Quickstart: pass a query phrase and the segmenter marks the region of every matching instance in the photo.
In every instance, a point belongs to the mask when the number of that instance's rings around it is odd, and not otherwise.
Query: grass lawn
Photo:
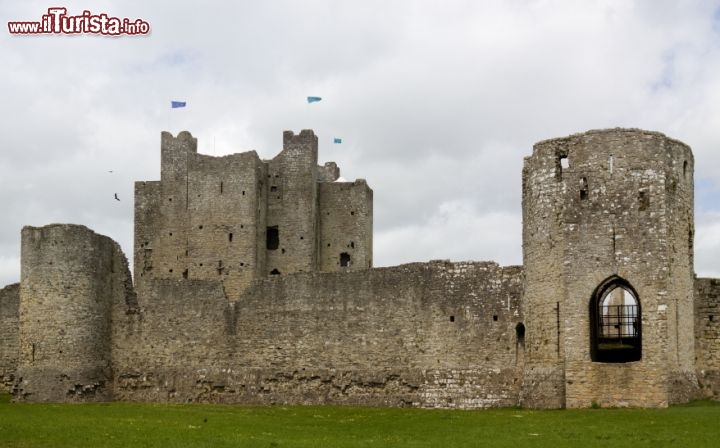
[[[720,447],[720,403],[704,402],[658,410],[626,409],[600,409],[541,411],[510,409],[467,411],[341,407],[308,407],[290,406],[256,407],[225,405],[174,405],[119,403],[95,404],[11,404],[5,396],[0,402],[0,447],[357,447],[383,446],[392,447],[472,447],[477,446],[510,447],[526,446],[559,448],[564,447]]]

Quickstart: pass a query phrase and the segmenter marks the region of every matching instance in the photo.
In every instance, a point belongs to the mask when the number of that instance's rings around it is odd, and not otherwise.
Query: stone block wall
[[[112,335],[111,307],[115,302],[127,308],[133,308],[136,301],[126,260],[117,243],[82,226],[56,224],[39,228],[25,227],[22,231],[22,256],[19,317],[19,356],[15,390],[17,399],[34,401],[108,400],[112,398],[112,380],[113,376],[111,359]]]
[[[351,182],[319,183],[320,251],[319,269],[324,272],[366,269],[372,266],[373,193],[364,179]]]
[[[18,339],[19,295],[19,284],[13,284],[7,286],[0,290],[0,392],[6,392],[10,391],[14,382],[17,367],[19,350]]]
[[[516,405],[524,354],[524,339],[518,340],[517,325],[523,320],[518,306],[522,290],[522,270],[517,267],[502,268],[493,263],[465,263],[433,262],[367,270],[335,273],[302,273],[272,277],[256,282],[237,302],[229,304],[217,282],[155,280],[145,283],[140,293],[140,314],[126,315],[120,310],[114,337],[116,397],[127,400],[198,401],[248,403],[345,404],[473,408]]]
[[[328,242],[348,245],[347,255],[356,259],[355,268],[370,266],[372,257],[372,192],[363,180],[343,186],[333,183],[339,176],[339,169],[333,161],[319,167],[317,138],[311,130],[305,130],[296,135],[289,130],[284,133],[283,151],[270,161],[263,161],[252,151],[220,157],[197,154],[197,140],[189,132],[182,132],[175,137],[165,131],[162,135],[161,181],[136,182],[135,233],[135,276],[138,283],[148,278],[173,279],[217,280],[222,282],[229,300],[235,301],[255,279],[277,274],[322,270],[321,255],[321,187],[330,189],[324,200],[330,207],[355,207],[349,214],[341,217],[338,210],[327,208],[324,216],[333,222],[325,226]],[[333,248],[333,263],[326,266],[339,271],[339,252]],[[342,238],[332,233],[342,230],[353,232]]]
[[[585,407],[594,402],[607,406],[666,406],[672,402],[687,401],[697,387],[693,365],[693,289],[692,242],[687,239],[692,232],[693,157],[688,146],[657,133],[628,129],[609,129],[541,142],[535,145],[533,155],[526,159],[524,171],[524,249],[526,276],[524,305],[528,322],[528,402],[543,407]],[[591,331],[592,297],[599,285],[611,279],[626,282],[638,295],[642,319],[635,324],[642,341],[642,356],[638,361],[616,363],[593,361]],[[556,384],[544,393],[532,391],[533,384],[548,384],[533,378],[536,372],[556,379]],[[557,397],[564,397],[565,403],[557,403]]]
[[[695,283],[695,363],[698,379],[700,383],[702,397],[720,399],[720,279],[702,278],[696,278]]]
[[[318,234],[319,225],[318,212],[318,139],[311,130],[303,130],[297,136],[291,131],[283,132],[283,149],[278,155],[268,162],[267,229],[277,234],[277,244],[272,244],[268,238],[267,253],[267,274],[287,274],[298,272],[311,272],[317,270],[318,250],[319,239]]]

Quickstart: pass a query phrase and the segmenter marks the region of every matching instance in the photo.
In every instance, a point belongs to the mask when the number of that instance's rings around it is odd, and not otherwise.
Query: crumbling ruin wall
[[[228,303],[218,282],[156,280],[145,283],[140,292],[140,313],[133,315],[119,313],[114,331],[115,392],[117,399],[159,401],[200,401],[246,403],[346,404],[473,408],[516,405],[524,353],[524,335],[519,304],[522,288],[522,270],[518,267],[500,267],[493,263],[430,262],[352,272],[326,273],[302,273],[259,280],[236,303]]]
[[[695,283],[695,363],[703,397],[720,399],[720,279],[702,278],[696,278]]]
[[[84,226],[53,224],[41,228],[25,227],[22,231],[22,249],[19,318],[19,359],[14,390],[17,399],[32,401],[108,400],[112,398],[111,327],[111,309],[114,303],[128,309],[134,308],[135,300],[127,260],[117,244],[109,238],[95,233]]]
[[[0,290],[0,392],[11,390],[14,381],[18,358],[18,329],[19,307],[19,284],[15,283],[7,286]]]

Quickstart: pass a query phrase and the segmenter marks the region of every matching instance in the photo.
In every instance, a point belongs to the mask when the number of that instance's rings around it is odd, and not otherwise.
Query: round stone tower
[[[19,320],[19,335],[20,355],[15,390],[17,398],[32,401],[104,400],[111,398],[111,308],[114,300],[124,303],[130,277],[125,258],[116,243],[109,238],[95,233],[83,226],[55,224],[39,228],[23,227]]]
[[[535,144],[532,155],[525,159],[523,171],[523,250],[526,281],[523,303],[526,329],[526,364],[520,403],[530,407],[586,407],[591,405],[657,407],[689,400],[697,386],[694,370],[693,293],[693,156],[689,146],[658,133],[632,129],[597,130]]]

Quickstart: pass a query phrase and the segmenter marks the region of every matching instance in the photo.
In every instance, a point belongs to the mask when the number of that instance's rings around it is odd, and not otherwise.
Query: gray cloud
[[[158,179],[160,130],[190,130],[199,140],[200,151],[216,155],[254,149],[267,159],[281,149],[282,129],[314,128],[320,137],[321,160],[337,160],[347,179],[366,178],[375,191],[375,264],[384,265],[438,258],[492,260],[505,264],[521,263],[520,177],[523,159],[536,141],[597,128],[621,126],[658,130],[692,145],[696,160],[697,208],[696,269],[700,275],[719,275],[713,255],[720,249],[718,225],[720,160],[716,130],[720,127],[720,17],[713,2],[632,1],[419,1],[396,2],[268,1],[212,1],[199,3],[130,1],[64,2],[70,13],[91,12],[147,20],[153,29],[147,37],[58,36],[14,36],[0,32],[0,94],[0,130],[3,140],[0,156],[0,198],[4,210],[0,236],[0,285],[18,280],[19,234],[21,226],[63,222],[82,223],[119,241],[128,256],[132,253],[133,181]],[[37,20],[49,6],[44,2],[0,3],[0,16],[9,20]],[[187,99],[188,109],[169,110],[170,99]],[[322,95],[323,102],[310,105],[303,102],[306,95]],[[343,145],[332,145],[332,137],[343,137]]]

